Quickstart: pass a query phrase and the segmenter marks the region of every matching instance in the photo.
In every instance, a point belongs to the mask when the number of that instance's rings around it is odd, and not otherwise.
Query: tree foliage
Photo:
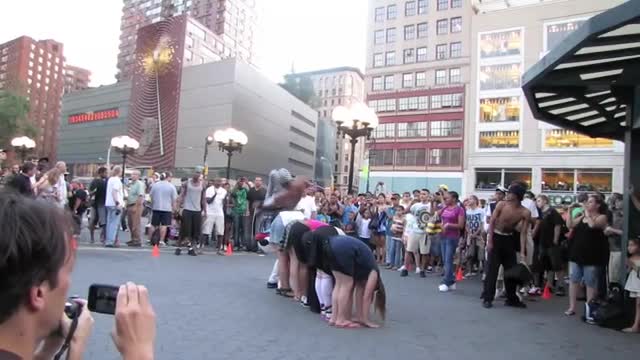
[[[308,105],[314,107],[316,99],[314,86],[312,80],[307,76],[299,76],[295,74],[289,74],[284,77],[285,82],[280,84],[281,88],[282,87],[294,96]]]
[[[29,103],[27,98],[8,91],[0,90],[0,148],[6,148],[10,146],[10,142],[13,137],[17,135],[25,135],[31,137],[35,137],[39,130],[30,122],[28,121],[27,116],[29,112]]]

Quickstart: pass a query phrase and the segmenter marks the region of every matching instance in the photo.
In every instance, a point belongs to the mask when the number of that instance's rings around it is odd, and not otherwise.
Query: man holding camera
[[[76,299],[67,300],[75,258],[75,253],[71,245],[71,234],[67,233],[69,220],[65,213],[54,205],[37,201],[6,192],[0,192],[0,247],[0,275],[0,292],[2,296],[0,303],[0,360],[57,359],[65,348],[69,359],[81,359],[94,322],[84,300]],[[129,283],[120,287],[117,297],[113,341],[124,360],[152,359],[155,339],[155,316],[145,287]],[[73,314],[64,313],[67,301],[75,304]]]

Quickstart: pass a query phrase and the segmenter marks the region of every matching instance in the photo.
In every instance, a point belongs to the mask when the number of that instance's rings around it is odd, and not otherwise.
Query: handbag
[[[504,271],[504,276],[505,280],[511,280],[518,283],[520,285],[524,285],[528,284],[533,280],[533,276],[530,269],[525,263],[520,263]]]

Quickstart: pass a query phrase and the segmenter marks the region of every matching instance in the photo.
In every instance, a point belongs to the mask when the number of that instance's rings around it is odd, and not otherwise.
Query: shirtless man
[[[487,277],[484,286],[483,308],[491,308],[494,297],[499,268],[502,265],[506,271],[517,264],[516,251],[516,242],[520,240],[521,258],[523,258],[526,247],[527,231],[520,231],[518,240],[517,235],[518,229],[527,229],[531,218],[531,212],[522,206],[521,202],[526,191],[524,184],[514,182],[509,188],[505,200],[497,204],[494,214],[492,214],[487,235],[488,265]],[[525,308],[525,304],[520,301],[516,294],[517,283],[512,280],[505,279],[505,283],[507,299],[505,305],[514,307]]]

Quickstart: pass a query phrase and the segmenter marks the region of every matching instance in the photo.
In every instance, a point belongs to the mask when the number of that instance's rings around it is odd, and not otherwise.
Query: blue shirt
[[[343,211],[342,222],[344,224],[346,224],[350,222],[349,218],[349,214],[352,213],[356,213],[358,212],[358,208],[356,206],[352,205],[347,205],[349,206],[345,206]]]
[[[395,215],[396,211],[395,209],[390,207],[386,209],[387,217],[387,223],[386,234],[390,236],[392,235],[391,227],[393,223],[393,218]]]

